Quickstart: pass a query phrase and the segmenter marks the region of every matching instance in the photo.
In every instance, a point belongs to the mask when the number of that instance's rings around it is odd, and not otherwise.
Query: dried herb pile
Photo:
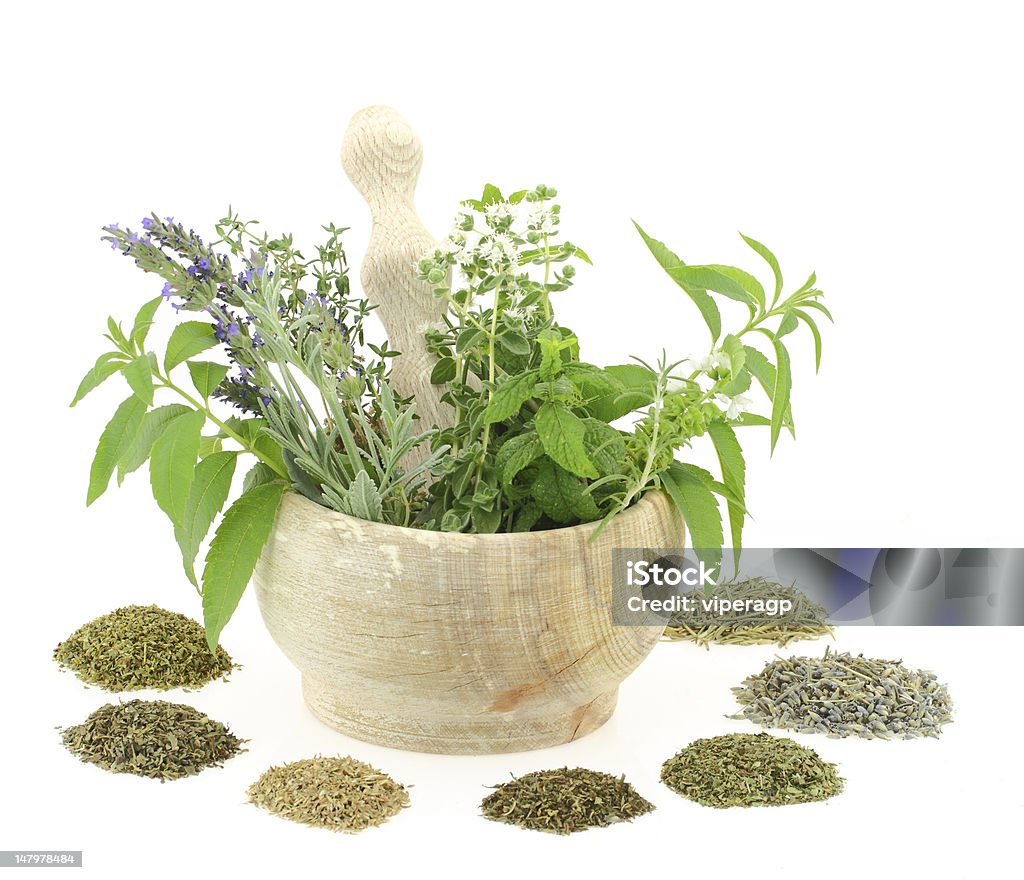
[[[481,808],[486,818],[529,829],[566,834],[628,820],[652,811],[655,807],[636,792],[624,778],[582,768],[567,768],[529,773],[497,787],[482,801]]]
[[[732,601],[761,600],[766,603],[790,602],[792,607],[783,614],[769,618],[763,612],[733,613],[726,619],[702,610],[701,600],[706,596],[701,588],[687,594],[695,611],[674,613],[664,633],[669,640],[690,641],[707,648],[712,644],[749,645],[772,644],[784,646],[795,640],[810,639],[833,634],[833,628],[826,623],[827,615],[826,609],[792,586],[787,586],[759,577],[732,584],[719,585],[716,592],[719,597]]]
[[[741,686],[732,689],[743,709],[733,718],[745,718],[766,727],[790,729],[800,732],[821,732],[833,737],[898,738],[937,737],[943,725],[952,720],[952,701],[946,688],[931,671],[907,669],[901,661],[874,659],[848,653],[837,654],[827,649],[823,658],[797,657],[783,658],[767,663],[760,673],[747,678]]]
[[[81,680],[115,692],[145,689],[199,688],[215,678],[227,675],[233,667],[232,659],[220,646],[214,655],[208,647],[204,629],[191,618],[152,605],[148,606],[133,605],[120,608],[85,624],[55,648],[54,660],[73,671]]]
[[[341,832],[357,832],[383,823],[409,805],[409,795],[406,788],[384,773],[367,764],[348,757],[324,757],[316,756],[269,769],[248,788],[249,802],[270,812],[296,822]]]
[[[703,805],[718,808],[737,806],[775,806],[825,800],[842,791],[843,781],[834,765],[822,761],[816,752],[789,739],[760,734],[731,734],[695,741],[663,764],[661,780],[676,793]]]
[[[84,762],[96,764],[106,770],[155,778],[165,781],[193,775],[208,767],[217,766],[240,751],[244,741],[235,736],[223,725],[190,706],[162,701],[133,700],[120,704],[108,704],[95,711],[81,724],[63,729],[61,733],[64,745]]]

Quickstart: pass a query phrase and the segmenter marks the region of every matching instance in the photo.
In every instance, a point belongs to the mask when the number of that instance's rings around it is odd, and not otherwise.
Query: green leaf
[[[611,422],[652,403],[657,379],[656,375],[649,369],[639,364],[626,364],[606,367],[604,372],[621,385],[622,389],[587,402],[586,409],[596,418],[604,422]]]
[[[777,338],[787,335],[797,328],[798,321],[792,310],[786,310],[775,334]]]
[[[769,331],[758,328],[758,332],[762,333],[771,340],[775,351],[777,361],[775,383],[772,398],[773,406],[771,420],[771,452],[775,447],[790,406],[791,374],[790,359],[787,349],[780,339]]]
[[[567,347],[567,343],[556,330],[545,330],[538,335],[537,340],[540,346],[542,358],[539,373],[541,381],[551,382],[558,378],[562,371],[563,363],[561,353],[563,349]]]
[[[711,334],[713,345],[718,339],[721,332],[721,315],[718,307],[713,298],[704,290],[671,275],[669,270],[685,265],[680,258],[660,241],[652,238],[633,220],[635,227],[656,260],[687,294],[698,308]]]
[[[813,336],[815,351],[815,358],[816,372],[820,369],[820,365],[822,348],[822,341],[820,332],[818,326],[811,316],[804,311],[799,309],[794,309],[792,313],[805,322]]]
[[[164,360],[165,371],[169,372],[176,366],[196,355],[216,345],[217,341],[212,325],[205,323],[192,321],[179,324],[172,332],[167,347]]]
[[[181,523],[174,531],[182,554],[185,573],[193,584],[198,586],[194,568],[196,555],[216,516],[223,506],[229,493],[238,455],[236,451],[225,451],[211,454],[196,465],[193,478],[184,507]]]
[[[497,341],[500,346],[511,354],[519,356],[525,356],[530,353],[531,347],[529,341],[522,335],[512,331],[506,330],[497,337]]]
[[[623,389],[622,383],[617,380],[604,370],[592,364],[576,362],[565,364],[563,371],[563,375],[574,383],[580,390],[582,396],[588,400],[592,400],[620,393]]]
[[[588,456],[602,476],[621,473],[627,456],[625,442],[622,433],[599,419],[587,418],[583,420],[585,426],[584,445]]]
[[[229,367],[218,363],[205,361],[190,361],[186,362],[194,387],[205,400],[210,397],[223,380],[229,371]]]
[[[117,469],[118,485],[122,483],[126,475],[135,471],[148,459],[154,443],[171,421],[193,410],[189,407],[181,404],[169,404],[151,410],[144,415],[140,427],[128,449],[118,462]]]
[[[117,463],[129,448],[141,424],[146,408],[145,402],[133,395],[119,405],[112,418],[102,432],[90,470],[90,477],[86,504],[90,505],[105,492]]]
[[[783,285],[783,280],[781,270],[777,259],[773,253],[764,245],[759,242],[740,233],[742,238],[747,244],[750,247],[764,259],[771,269],[775,280],[775,286],[773,296],[773,306],[781,294]]]
[[[236,608],[272,530],[280,500],[287,487],[282,481],[259,486],[242,495],[229,507],[217,529],[206,557],[202,588],[205,630],[211,651],[215,650],[221,633]]]
[[[485,185],[480,201],[481,205],[487,205],[497,203],[503,201],[503,198],[500,189],[489,183]]]
[[[536,476],[531,488],[531,493],[544,513],[557,522],[564,523],[575,521],[590,522],[600,517],[600,512],[590,494],[586,492],[580,478],[560,467],[548,458],[543,458],[538,466]]]
[[[733,427],[750,427],[755,426],[757,427],[770,426],[771,422],[769,418],[753,413],[742,413],[738,419],[732,421]]]
[[[743,371],[746,359],[746,353],[743,345],[735,335],[728,334],[723,341],[722,349],[729,357],[731,370],[731,374],[734,378],[739,376]]]
[[[186,503],[194,476],[200,441],[200,432],[205,422],[205,412],[193,410],[169,423],[153,445],[150,457],[150,477],[154,498],[176,527],[181,526]]]
[[[144,304],[136,315],[130,337],[132,343],[141,349],[144,344],[150,328],[154,322],[155,315],[163,299],[161,295]]]
[[[245,475],[243,479],[243,492],[248,492],[257,486],[280,480],[280,476],[266,464],[258,461]],[[322,496],[319,492],[313,500],[321,504]],[[306,494],[302,487],[298,486],[302,493]],[[291,475],[291,467],[289,466],[289,475]],[[295,484],[295,477],[291,476]]]
[[[586,429],[585,423],[563,404],[554,402],[546,402],[541,406],[534,419],[535,428],[545,451],[556,463],[572,473],[582,477],[594,478],[598,477],[598,471],[587,455],[584,440]]]
[[[456,360],[452,357],[441,357],[434,365],[431,372],[430,379],[431,384],[438,385],[446,384],[455,378],[457,371]]]
[[[730,522],[732,544],[735,554],[735,563],[739,561],[745,513],[743,506],[745,502],[745,462],[739,442],[731,426],[725,421],[715,419],[708,423],[708,431],[717,454],[721,469],[724,485],[736,498],[735,502],[730,500],[727,505]]]
[[[756,378],[768,397],[770,401],[774,401],[777,372],[775,366],[757,349],[750,346],[744,346],[747,356],[745,365],[751,374]],[[792,416],[791,410],[788,406],[784,418],[784,424],[795,437],[795,428]]]
[[[713,291],[729,298],[753,307],[755,303],[754,298],[734,279],[711,266],[687,266],[674,267],[667,270],[669,275],[680,283],[690,287]]]
[[[720,565],[724,539],[720,508],[711,488],[713,479],[709,473],[701,468],[675,461],[661,475],[661,481],[666,493],[683,518],[690,535],[692,546],[698,558],[707,565]]]
[[[366,470],[361,470],[356,475],[345,494],[343,499],[346,513],[356,518],[376,522],[382,519],[382,501],[379,490]]]
[[[835,322],[828,308],[822,303],[816,300],[807,299],[801,302],[801,308],[814,308],[817,310],[822,312],[828,319],[831,323]]]
[[[507,489],[517,475],[539,457],[543,452],[539,437],[534,430],[515,436],[504,442],[498,451],[495,458],[495,469],[503,486]]]
[[[144,402],[147,407],[152,406],[154,391],[150,359],[148,355],[144,354],[131,361],[123,370],[124,377],[136,395]]]
[[[537,370],[532,370],[507,378],[495,387],[488,405],[484,413],[485,423],[493,423],[503,421],[517,414],[524,403],[533,396],[533,390],[538,380],[539,374]]]
[[[126,337],[122,329],[118,323],[114,321],[113,317],[108,317],[107,324],[110,340],[123,351],[130,351],[130,346]]]
[[[88,394],[112,375],[124,369],[126,362],[125,356],[120,352],[108,352],[99,356],[94,365],[82,379],[70,406],[73,407]]]
[[[742,269],[730,266],[717,264],[709,264],[708,268],[713,269],[737,282],[756,302],[760,308],[764,309],[766,302],[765,291],[759,280],[754,276]]]
[[[211,454],[222,451],[223,447],[223,439],[219,433],[214,435],[201,435],[198,455],[200,459],[206,458]]]

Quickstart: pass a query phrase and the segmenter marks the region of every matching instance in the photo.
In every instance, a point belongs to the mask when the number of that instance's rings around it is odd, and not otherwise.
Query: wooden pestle
[[[442,317],[443,305],[433,294],[432,285],[418,280],[416,263],[438,244],[421,223],[414,206],[414,192],[422,162],[422,144],[413,129],[395,109],[384,106],[370,106],[353,115],[345,134],[340,157],[347,176],[369,205],[372,217],[372,233],[359,275],[367,299],[375,306],[387,332],[391,348],[402,353],[393,360],[391,383],[396,395],[414,398],[421,431],[433,425],[448,426],[453,416],[452,408],[440,400],[445,387],[430,384],[430,375],[437,358],[428,352],[423,332]],[[412,452],[417,461],[426,453],[422,449]]]

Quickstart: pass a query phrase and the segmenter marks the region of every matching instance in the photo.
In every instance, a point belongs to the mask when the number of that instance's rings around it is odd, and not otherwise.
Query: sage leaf
[[[147,405],[134,394],[119,405],[112,418],[102,432],[90,470],[90,477],[87,495],[87,506],[91,504],[105,492],[118,461],[130,446],[141,424]]]
[[[524,403],[533,396],[533,390],[540,376],[537,370],[530,370],[508,378],[496,385],[484,414],[485,423],[493,423],[503,421],[512,417],[517,414]]]
[[[154,442],[150,457],[150,474],[152,490],[158,505],[168,516],[175,527],[181,527],[186,503],[193,479],[200,443],[200,433],[205,421],[205,413],[199,410],[193,410],[169,423],[159,438]]]
[[[713,345],[718,339],[721,332],[721,315],[718,307],[713,298],[703,289],[673,275],[669,270],[685,265],[681,259],[660,241],[650,237],[634,220],[633,222],[638,232],[657,261],[673,279],[687,294],[698,308],[711,334]]]
[[[154,389],[151,368],[151,362],[148,355],[144,354],[137,357],[124,367],[123,373],[124,377],[135,394],[144,402],[147,407],[152,406],[154,394]]]
[[[205,629],[210,650],[215,651],[221,632],[236,608],[272,530],[280,500],[287,487],[282,481],[258,486],[240,496],[226,511],[216,531],[206,556],[202,591]]]
[[[596,478],[599,472],[587,456],[584,440],[586,429],[584,422],[562,403],[546,402],[539,408],[534,421],[537,433],[547,455],[567,470],[581,477]]]
[[[180,324],[172,331],[165,354],[164,363],[165,371],[169,372],[176,366],[184,362],[190,358],[216,345],[218,341],[211,324],[193,321]]]
[[[73,407],[88,394],[112,375],[124,369],[126,365],[126,357],[120,352],[108,352],[99,356],[94,365],[82,379],[70,406]]]
[[[692,546],[697,557],[707,565],[720,565],[724,539],[721,515],[718,503],[711,489],[713,479],[709,473],[701,468],[675,461],[660,475],[663,488],[675,507],[680,513],[690,534]]]
[[[175,535],[182,553],[184,567],[186,574],[193,585],[198,585],[194,569],[194,563],[200,547],[217,515],[223,507],[229,493],[238,455],[236,451],[223,451],[209,455],[195,466],[194,475],[184,507],[180,526],[175,529]]]
[[[150,328],[154,322],[155,315],[163,299],[161,295],[144,304],[139,310],[135,318],[130,336],[131,342],[141,349],[145,342]]]
[[[186,364],[194,386],[204,400],[209,398],[224,379],[229,370],[228,366],[213,362],[188,360]]]
[[[715,419],[708,423],[708,430],[719,461],[722,473],[722,481],[727,490],[734,496],[735,500],[728,500],[727,507],[729,516],[732,544],[735,555],[734,562],[739,563],[745,514],[743,505],[745,497],[745,462],[741,447],[733,429],[726,421]]]
[[[128,449],[117,463],[117,477],[119,486],[123,481],[125,476],[141,467],[149,457],[154,443],[171,421],[193,410],[189,407],[182,404],[169,404],[151,410],[144,415],[140,427]]]

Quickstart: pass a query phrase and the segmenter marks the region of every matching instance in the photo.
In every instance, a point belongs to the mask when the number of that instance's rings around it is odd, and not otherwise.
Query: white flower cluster
[[[696,374],[695,381],[710,389],[717,382],[729,374],[732,368],[730,356],[723,350],[714,350],[706,355],[700,356],[691,355],[680,364],[680,368]],[[714,394],[714,400],[722,410],[727,420],[736,420],[751,408],[753,401],[741,394],[730,396],[719,392]],[[670,379],[667,385],[668,392],[678,392],[688,387],[692,380]]]

